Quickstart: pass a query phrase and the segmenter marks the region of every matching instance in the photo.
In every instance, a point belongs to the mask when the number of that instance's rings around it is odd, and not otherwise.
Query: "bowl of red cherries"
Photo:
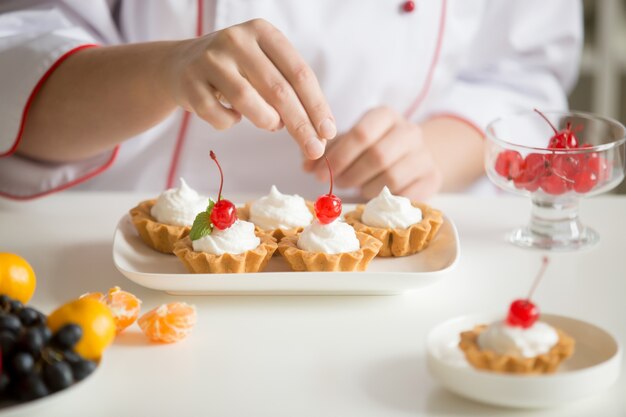
[[[516,245],[547,250],[573,250],[592,246],[598,242],[599,236],[597,232],[581,223],[578,214],[579,202],[581,198],[603,193],[614,188],[623,180],[626,155],[626,129],[622,124],[614,120],[583,112],[562,112],[533,110],[519,113],[497,119],[488,125],[486,131],[485,166],[487,175],[495,185],[512,193],[529,197],[532,203],[530,223],[512,231],[508,239]]]

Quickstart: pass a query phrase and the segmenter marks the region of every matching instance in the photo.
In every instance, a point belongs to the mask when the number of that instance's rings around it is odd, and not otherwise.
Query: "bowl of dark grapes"
[[[626,129],[620,122],[611,119],[583,112],[562,112],[533,110],[519,113],[497,119],[488,125],[486,131],[485,164],[486,173],[492,182],[500,188],[514,194],[529,197],[531,204],[531,214],[529,223],[513,230],[508,237],[509,241],[519,246],[547,250],[574,250],[591,247],[599,241],[599,234],[593,229],[582,223],[579,217],[579,204],[581,199],[607,192],[617,186],[624,178],[626,139]]]

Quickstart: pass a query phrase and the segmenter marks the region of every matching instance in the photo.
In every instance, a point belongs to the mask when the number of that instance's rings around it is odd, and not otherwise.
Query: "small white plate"
[[[555,374],[526,376],[502,374],[476,370],[465,360],[464,355],[458,347],[459,335],[462,331],[471,329],[478,324],[490,323],[502,318],[502,314],[477,315],[464,316],[444,322],[430,332],[427,339],[428,365],[430,373],[445,387],[456,394],[481,402],[501,406],[519,408],[542,408],[566,404],[598,393],[609,388],[618,379],[621,368],[621,348],[617,340],[606,331],[592,324],[579,320],[558,315],[542,314],[541,320],[563,330],[575,339],[576,343],[574,355],[562,363]]]
[[[449,218],[444,217],[444,222],[436,236],[426,249],[418,254],[399,258],[375,258],[365,272],[293,272],[281,256],[274,256],[263,272],[238,274],[189,274],[176,256],[159,253],[146,246],[138,235],[127,214],[120,221],[114,236],[113,251],[114,264],[120,272],[133,282],[148,288],[161,290],[174,294],[395,294],[419,288],[433,283],[456,265],[459,255],[459,240],[457,230]],[[353,206],[345,204],[344,210],[349,211]]]

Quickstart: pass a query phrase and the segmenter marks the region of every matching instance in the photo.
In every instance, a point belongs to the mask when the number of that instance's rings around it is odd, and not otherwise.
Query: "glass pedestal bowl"
[[[532,203],[531,219],[528,225],[513,230],[509,237],[510,241],[519,246],[550,250],[573,250],[592,246],[600,240],[598,233],[580,222],[578,214],[580,198],[596,195],[611,190],[623,180],[626,154],[626,130],[623,125],[614,120],[582,112],[537,112],[529,111],[497,119],[488,125],[486,132],[485,167],[488,178],[499,187],[512,193],[529,197]],[[555,139],[555,132],[548,121],[563,135]],[[568,125],[575,138],[567,135]],[[562,147],[564,142],[569,144],[569,148]]]

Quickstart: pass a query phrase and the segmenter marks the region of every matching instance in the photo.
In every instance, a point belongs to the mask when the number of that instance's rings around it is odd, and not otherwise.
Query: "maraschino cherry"
[[[579,142],[571,128],[571,124],[569,121],[566,125],[566,127],[564,130],[558,131],[555,127],[550,121],[542,112],[537,109],[533,110],[540,115],[550,126],[554,132],[554,135],[550,138],[548,148],[551,149],[562,149],[577,148],[579,143]]]
[[[517,299],[511,303],[506,321],[509,326],[518,326],[524,328],[529,328],[536,322],[539,317],[540,313],[538,308],[535,304],[531,302],[531,297],[544,274],[549,261],[548,257],[544,256],[542,260],[542,266],[535,280],[527,298],[525,299]]]
[[[332,195],[333,185],[333,174],[328,160],[326,156],[324,156],[330,175],[330,188],[329,193],[319,196],[315,203],[314,207],[317,218],[321,224],[326,224],[330,223],[339,217],[342,211],[342,206],[341,199],[333,194]]]
[[[223,185],[223,173],[220,165],[214,152],[211,149],[210,156],[216,164],[219,170],[221,179],[217,202],[215,204],[211,212],[210,217],[211,222],[215,228],[222,230],[226,229],[232,225],[237,219],[237,214],[235,206],[231,201],[221,198],[221,194]]]

